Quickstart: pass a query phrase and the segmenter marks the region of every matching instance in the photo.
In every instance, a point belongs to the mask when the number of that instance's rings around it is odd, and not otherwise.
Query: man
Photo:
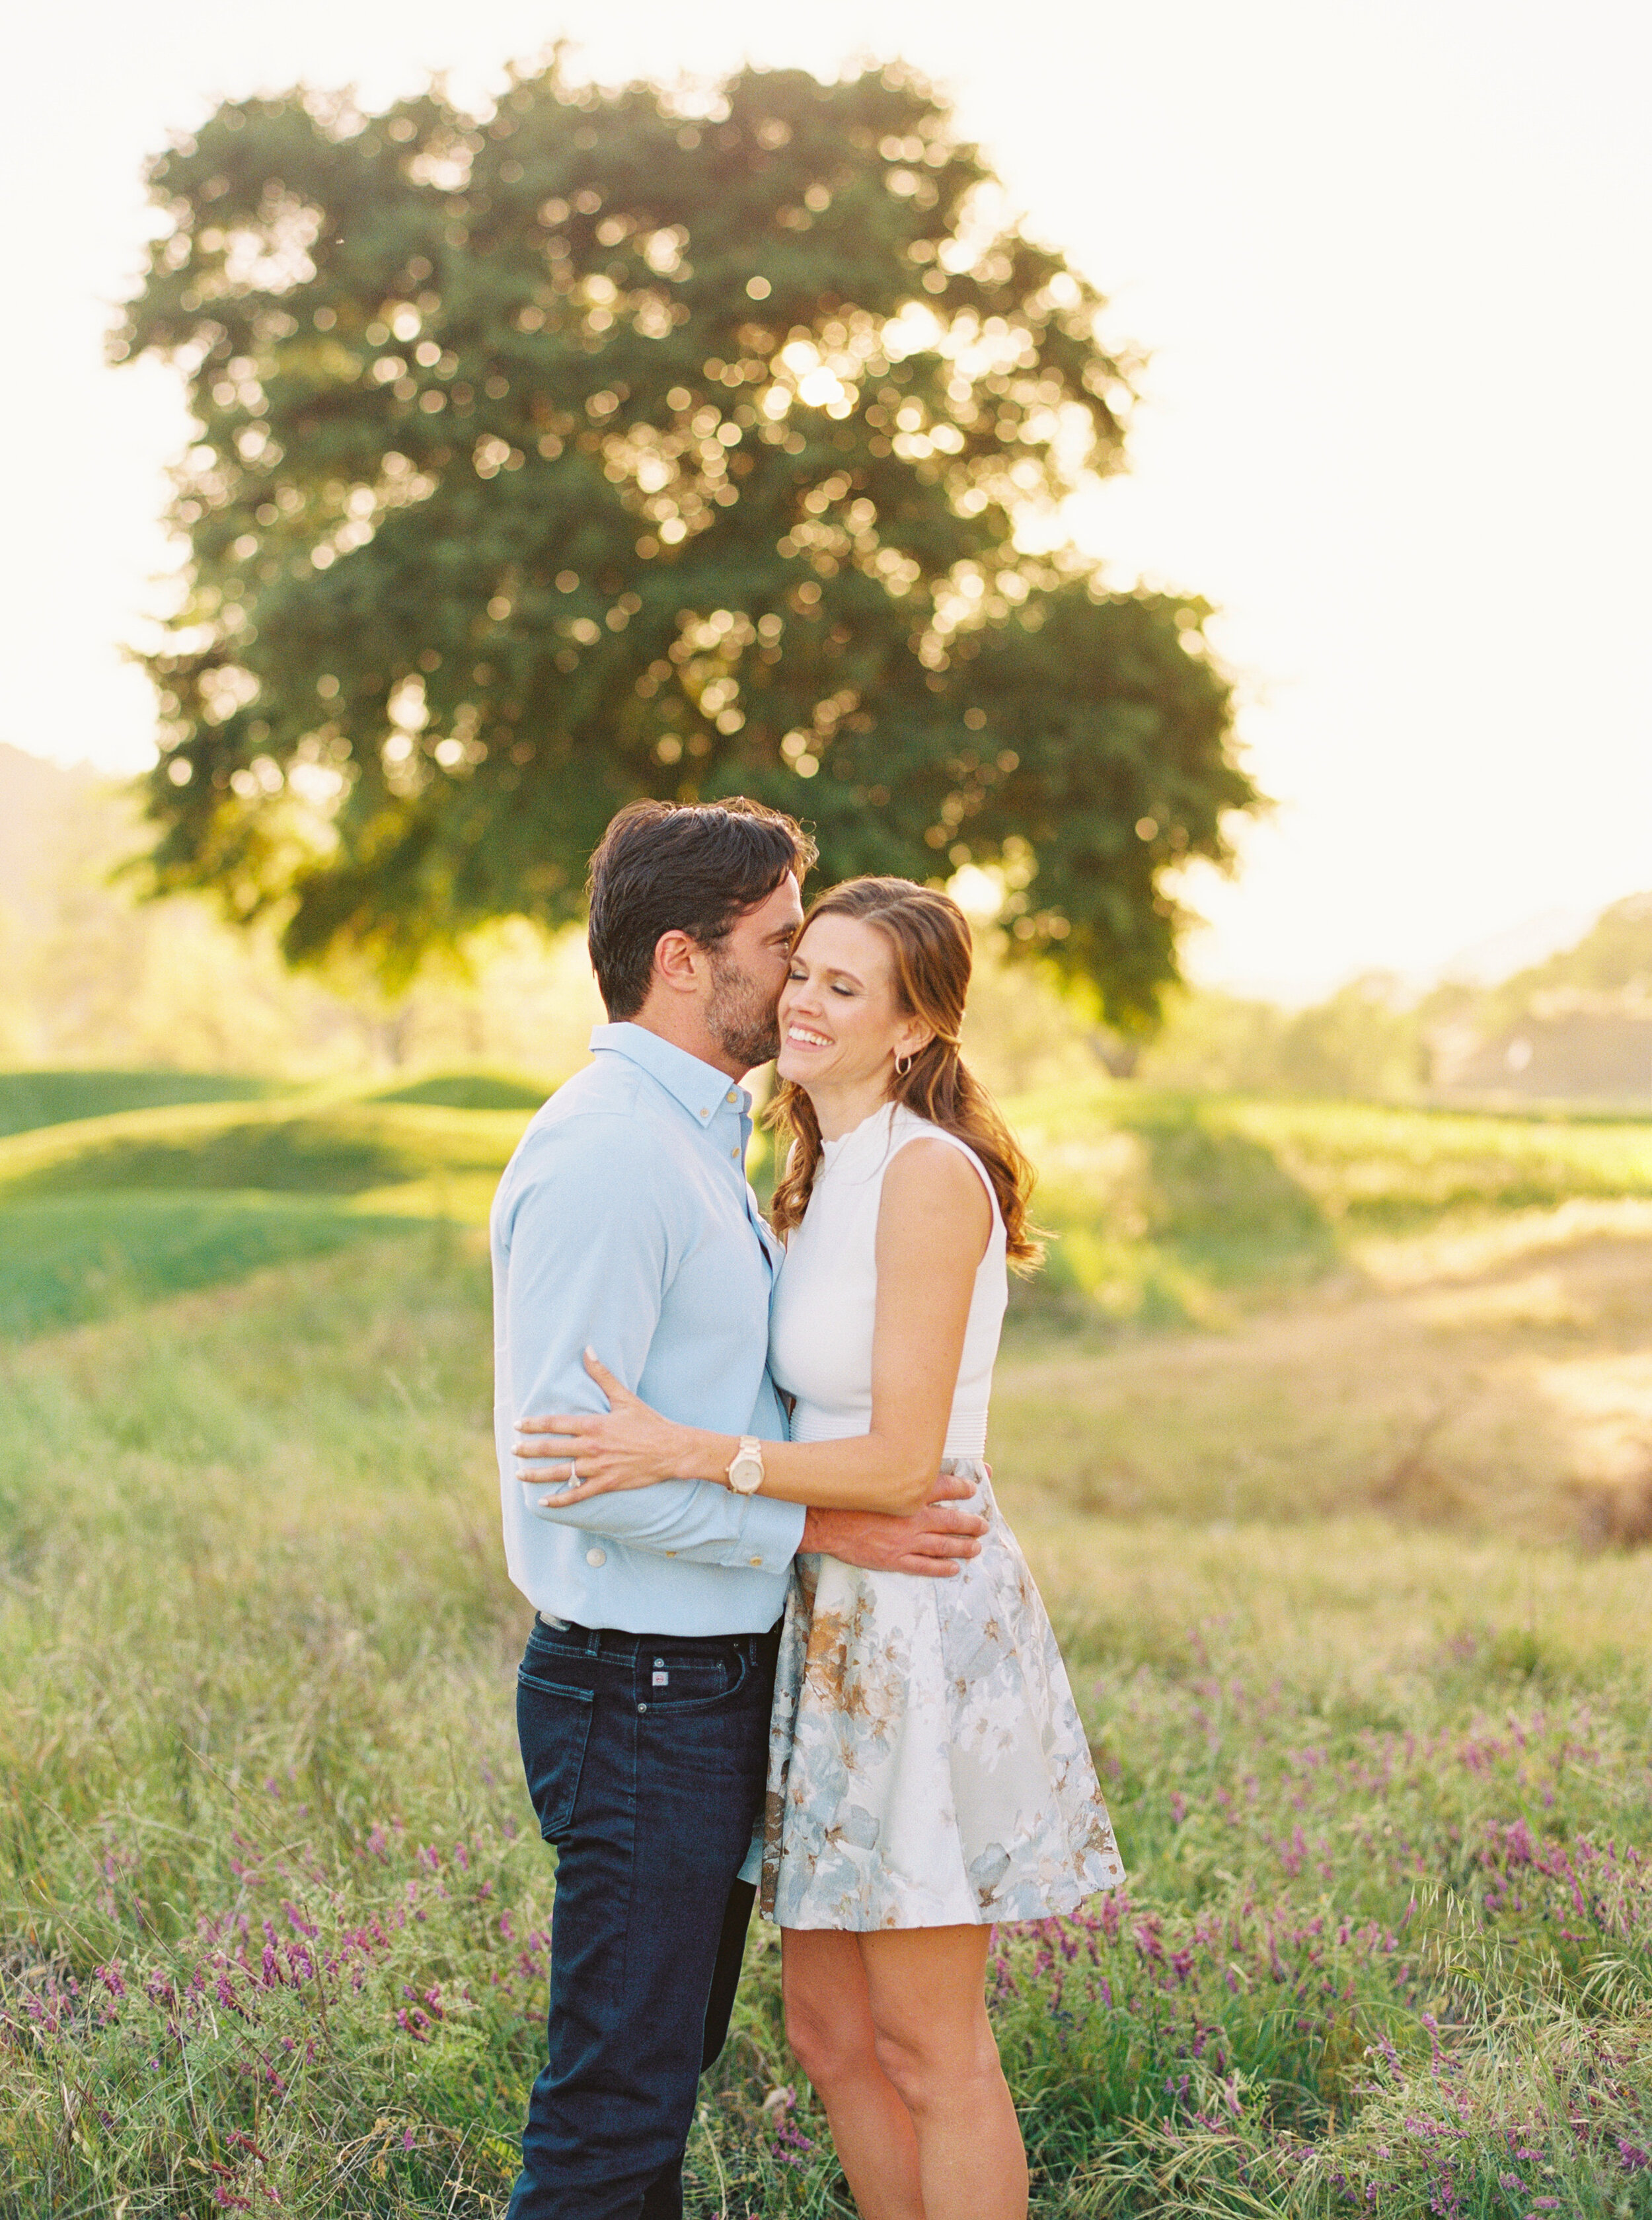
[[[983,1522],[942,1500],[969,1490],[938,1475],[935,1505],[912,1519],[813,1510],[689,1481],[607,1495],[563,1509],[516,1477],[514,1425],[527,1414],[602,1406],[582,1360],[588,1345],[633,1389],[671,1418],[738,1435],[783,1439],[787,1422],[767,1370],[768,1302],[778,1255],[744,1175],[751,1101],[739,1078],[777,1051],[776,1013],[814,847],[789,817],[739,800],[698,808],[638,802],[614,818],[591,863],[589,946],[610,1023],[593,1032],[594,1061],[544,1106],[507,1167],[494,1207],[497,1436],[508,1570],[537,1612],[519,1675],[518,1721],[526,1775],[544,1836],[558,1850],[546,2067],[534,2083],[508,2220],[678,2220],[683,2156],[700,2073],[722,2047],[754,1891],[738,1878],[763,1803],[776,1639],[792,1556],[801,1548],[871,1568],[941,1576],[978,1549]]]

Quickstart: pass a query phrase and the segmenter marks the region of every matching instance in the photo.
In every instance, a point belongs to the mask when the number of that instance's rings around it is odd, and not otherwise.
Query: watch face
[[[744,1494],[754,1493],[761,1484],[764,1475],[764,1467],[760,1457],[741,1454],[731,1464],[728,1475],[731,1486],[735,1491]]]

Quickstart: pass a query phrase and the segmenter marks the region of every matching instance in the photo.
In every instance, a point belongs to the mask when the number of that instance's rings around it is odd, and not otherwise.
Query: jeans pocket
[[[572,1822],[595,1706],[595,1691],[546,1680],[529,1672],[525,1666],[518,1673],[517,1715],[520,1743],[527,1787],[545,1841],[556,1844],[565,1836]]]
[[[643,1673],[650,1712],[663,1717],[711,1709],[741,1693],[751,1674],[744,1652],[734,1649],[726,1656],[687,1656],[668,1652],[653,1661],[654,1669]]]

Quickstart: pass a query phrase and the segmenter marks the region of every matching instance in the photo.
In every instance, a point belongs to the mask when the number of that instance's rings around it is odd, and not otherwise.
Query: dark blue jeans
[[[762,1805],[777,1629],[765,1635],[697,1638],[622,1634],[535,1622],[518,1674],[518,1728],[527,1785],[545,1838],[558,1849],[546,2065],[533,2086],[522,2143],[523,2161],[506,2220],[677,2220],[682,2211],[681,2167],[701,2073],[723,2046],[754,1893],[736,1879]]]

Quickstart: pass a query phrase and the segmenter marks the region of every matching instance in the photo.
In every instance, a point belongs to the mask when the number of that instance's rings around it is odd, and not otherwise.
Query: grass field
[[[90,1071],[73,1069],[0,1072],[0,1137],[63,1122],[139,1109],[205,1101],[258,1101],[276,1090],[264,1081],[240,1076],[160,1071]]]
[[[1579,1540],[1632,1532],[1652,1454],[1652,1139],[1645,1127],[1153,1098],[1112,1088],[1017,1106],[1049,1173],[1044,1216],[1063,1231],[1060,1286],[1023,1304],[1001,1373],[993,1450],[1004,1498],[1059,1620],[1132,1877],[1084,1919],[1001,1934],[991,1973],[995,2018],[1034,2160],[1038,2214],[1652,2215],[1652,1668],[1648,1558]],[[529,1104],[454,1107],[452,1091],[396,1102],[339,1095],[108,1108],[0,1141],[0,1294],[9,1307],[0,1460],[0,2215],[33,2220],[80,2215],[483,2215],[500,2209],[540,2030],[552,1870],[520,1784],[510,1693],[525,1613],[499,1566],[480,1201]],[[740,2216],[848,2212],[814,2105],[781,2040],[771,1939],[756,1936],[737,2028],[689,2148],[695,2211]]]

